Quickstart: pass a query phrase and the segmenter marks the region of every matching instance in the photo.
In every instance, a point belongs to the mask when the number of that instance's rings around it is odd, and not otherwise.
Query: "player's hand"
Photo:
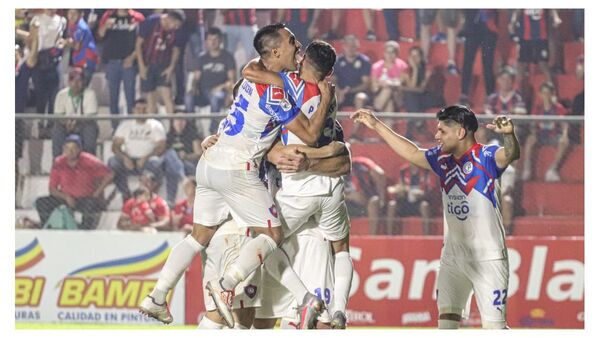
[[[350,115],[350,118],[356,123],[363,123],[363,124],[371,129],[374,129],[378,123],[380,123],[379,119],[377,119],[372,111],[367,109],[360,109]]]
[[[294,148],[294,153],[290,154],[283,153],[281,157],[276,161],[276,166],[279,171],[283,173],[294,173],[307,170],[310,166],[310,162],[307,157],[305,153],[298,151],[298,149]]]
[[[514,125],[511,119],[510,118],[503,115],[496,117],[491,124],[487,124],[485,128],[492,130],[497,133],[502,134],[509,134],[514,133]]]
[[[320,89],[321,96],[324,101],[330,101],[333,96],[335,93],[335,85],[326,80],[325,80],[318,82],[319,91]]]
[[[203,150],[204,151],[216,144],[219,138],[219,135],[217,134],[213,135],[211,135],[207,137],[202,141],[201,146]]]

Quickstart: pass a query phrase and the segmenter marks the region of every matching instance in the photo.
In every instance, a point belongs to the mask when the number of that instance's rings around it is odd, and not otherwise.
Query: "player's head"
[[[207,50],[210,51],[217,51],[221,48],[221,44],[223,40],[223,34],[221,30],[216,27],[212,27],[207,30],[207,31],[205,35],[205,45]]]
[[[166,14],[165,18],[163,22],[163,27],[167,30],[175,30],[181,28],[185,21],[185,14],[183,10],[179,9],[171,9],[166,12]]]
[[[255,35],[253,43],[255,49],[261,58],[276,68],[291,70],[296,70],[296,58],[298,53],[302,46],[300,42],[296,40],[295,35],[282,23],[276,23],[261,28]]]
[[[478,122],[476,116],[469,108],[459,105],[444,107],[437,113],[438,125],[437,131],[434,138],[440,143],[443,152],[452,153],[461,143],[474,140],[474,134],[478,128]]]
[[[321,80],[332,74],[336,59],[336,52],[332,45],[324,41],[319,40],[315,40],[308,45],[301,61],[301,66],[300,73],[307,71],[314,72],[315,77]]]

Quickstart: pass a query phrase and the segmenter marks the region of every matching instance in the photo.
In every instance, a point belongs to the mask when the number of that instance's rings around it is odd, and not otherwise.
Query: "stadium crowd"
[[[155,9],[17,9],[15,15],[15,113],[35,112],[41,117],[34,127],[16,119],[16,161],[22,156],[25,139],[51,139],[53,163],[49,184],[50,196],[39,196],[35,204],[41,222],[28,221],[19,226],[44,227],[61,218],[52,215],[70,209],[83,212],[83,221],[75,227],[92,230],[98,226],[99,216],[119,191],[123,206],[117,224],[118,229],[146,231],[191,231],[195,166],[202,153],[201,140],[217,132],[218,120],[186,120],[185,113],[219,113],[227,111],[231,103],[231,92],[243,66],[257,55],[251,42],[257,29],[271,22],[285,22],[304,46],[313,39],[323,39],[335,45],[338,55],[333,76],[340,112],[368,108],[383,112],[434,112],[446,104],[468,104],[477,114],[560,115],[583,115],[583,91],[567,98],[562,93],[568,85],[557,80],[567,73],[582,82],[584,71],[583,55],[575,55],[572,60],[565,58],[565,43],[583,43],[583,10],[404,9],[362,10],[364,35],[351,34],[343,23],[349,10],[339,9]],[[367,217],[370,234],[402,234],[402,217],[420,216],[423,234],[428,234],[440,200],[434,177],[421,169],[408,165],[395,169],[397,174],[386,173],[373,157],[354,156],[352,173],[346,180],[346,193],[351,215]],[[582,143],[579,126],[552,122],[538,122],[519,126],[518,133],[524,149],[522,164],[507,171],[502,213],[510,235],[513,215],[520,213],[515,191],[515,180],[561,182],[560,169],[574,144]],[[43,120],[45,115],[99,115],[99,81],[107,85],[109,113],[114,115],[135,114],[135,120],[112,120],[112,156],[104,162],[98,152],[100,127],[95,120]],[[400,132],[429,145],[434,141],[431,126],[422,119],[396,124]],[[535,149],[542,144],[557,147],[554,158],[543,177],[535,177]],[[372,143],[368,131],[358,125],[344,124],[347,140],[354,145]],[[182,115],[169,123],[141,116],[160,112]],[[128,186],[128,175],[140,176],[139,187]],[[413,17],[414,27],[407,27],[402,18]],[[117,187],[113,194],[104,191],[111,182]],[[477,139],[488,140],[484,127]],[[380,17],[385,21],[383,31],[377,24]],[[457,95],[447,95],[457,87]],[[571,27],[564,28],[566,17]],[[159,188],[165,182],[164,194]]]

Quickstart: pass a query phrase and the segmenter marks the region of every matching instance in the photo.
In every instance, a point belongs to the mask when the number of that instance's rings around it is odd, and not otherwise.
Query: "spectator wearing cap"
[[[114,174],[109,168],[93,155],[82,150],[82,142],[81,137],[75,134],[71,134],[65,140],[63,146],[63,154],[55,159],[50,174],[49,190],[51,196],[41,197],[36,200],[35,205],[40,217],[42,224],[45,224],[53,210],[59,206],[65,205],[69,208],[83,213],[81,229],[96,229],[98,216],[103,209],[103,193],[106,186],[113,180]]]
[[[118,224],[118,228],[122,230],[141,231],[154,233],[158,230],[171,230],[170,217],[170,210],[168,204],[157,193],[160,183],[160,178],[150,171],[144,171],[140,178],[140,187],[134,191],[133,197],[125,201]]]
[[[155,114],[157,110],[157,91],[165,107],[167,113],[171,114],[175,111],[171,88],[171,82],[181,52],[185,47],[185,37],[181,28],[185,21],[185,13],[179,9],[172,9],[163,14],[153,14],[140,23],[135,47],[141,82],[141,91],[146,94],[151,113]]]
[[[54,108],[55,115],[61,115],[66,117],[73,116],[96,116],[98,109],[97,99],[95,92],[91,89],[85,87],[83,73],[80,68],[74,68],[69,72],[68,79],[68,86],[59,91],[55,99]],[[88,153],[95,155],[98,135],[99,130],[97,122],[93,120],[86,120],[64,119],[56,121],[52,132],[53,154],[55,158],[61,155],[65,138],[68,134],[78,134],[82,140],[83,150]]]
[[[148,119],[143,117],[147,112],[147,103],[145,99],[139,99],[135,102],[133,114],[138,118],[134,120],[127,120],[122,122],[117,129],[113,138],[112,150],[115,155],[109,159],[108,164],[115,173],[115,184],[117,188],[123,195],[123,200],[128,200],[131,196],[126,177],[131,174],[141,174],[144,170],[148,170],[158,177],[162,177],[164,171],[167,177],[167,188],[168,200],[174,204],[176,198],[178,183],[184,176],[184,170],[182,162],[178,160],[172,160],[177,158],[177,154],[172,150],[167,151],[166,134],[164,126],[157,119]]]

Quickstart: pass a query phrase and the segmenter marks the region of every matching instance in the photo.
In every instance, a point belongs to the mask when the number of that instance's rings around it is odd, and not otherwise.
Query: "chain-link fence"
[[[225,114],[200,114],[153,115],[137,120],[134,115],[124,116],[99,115],[92,118],[48,116],[43,117],[33,114],[18,114],[16,118],[16,214],[18,227],[47,227],[71,208],[75,215],[72,227],[91,229],[110,229],[149,230],[145,225],[152,224],[152,230],[187,230],[191,224],[191,204],[193,200],[195,165],[202,152],[200,141],[213,132],[218,122]],[[514,116],[521,145],[521,159],[509,167],[501,178],[501,208],[507,233],[514,235],[583,235],[584,168],[583,117]],[[352,233],[359,234],[418,235],[440,235],[442,231],[442,206],[438,179],[433,173],[413,167],[401,158],[372,131],[353,124],[346,113],[340,113],[338,119],[344,127],[345,139],[350,143],[353,161],[353,172],[346,180],[346,196],[352,218]],[[409,136],[424,148],[433,147],[437,122],[434,114],[416,113],[379,113],[381,117],[400,134]],[[503,142],[483,128],[492,116],[480,115],[480,131],[476,134],[480,143]],[[75,157],[80,147],[86,153]]]

